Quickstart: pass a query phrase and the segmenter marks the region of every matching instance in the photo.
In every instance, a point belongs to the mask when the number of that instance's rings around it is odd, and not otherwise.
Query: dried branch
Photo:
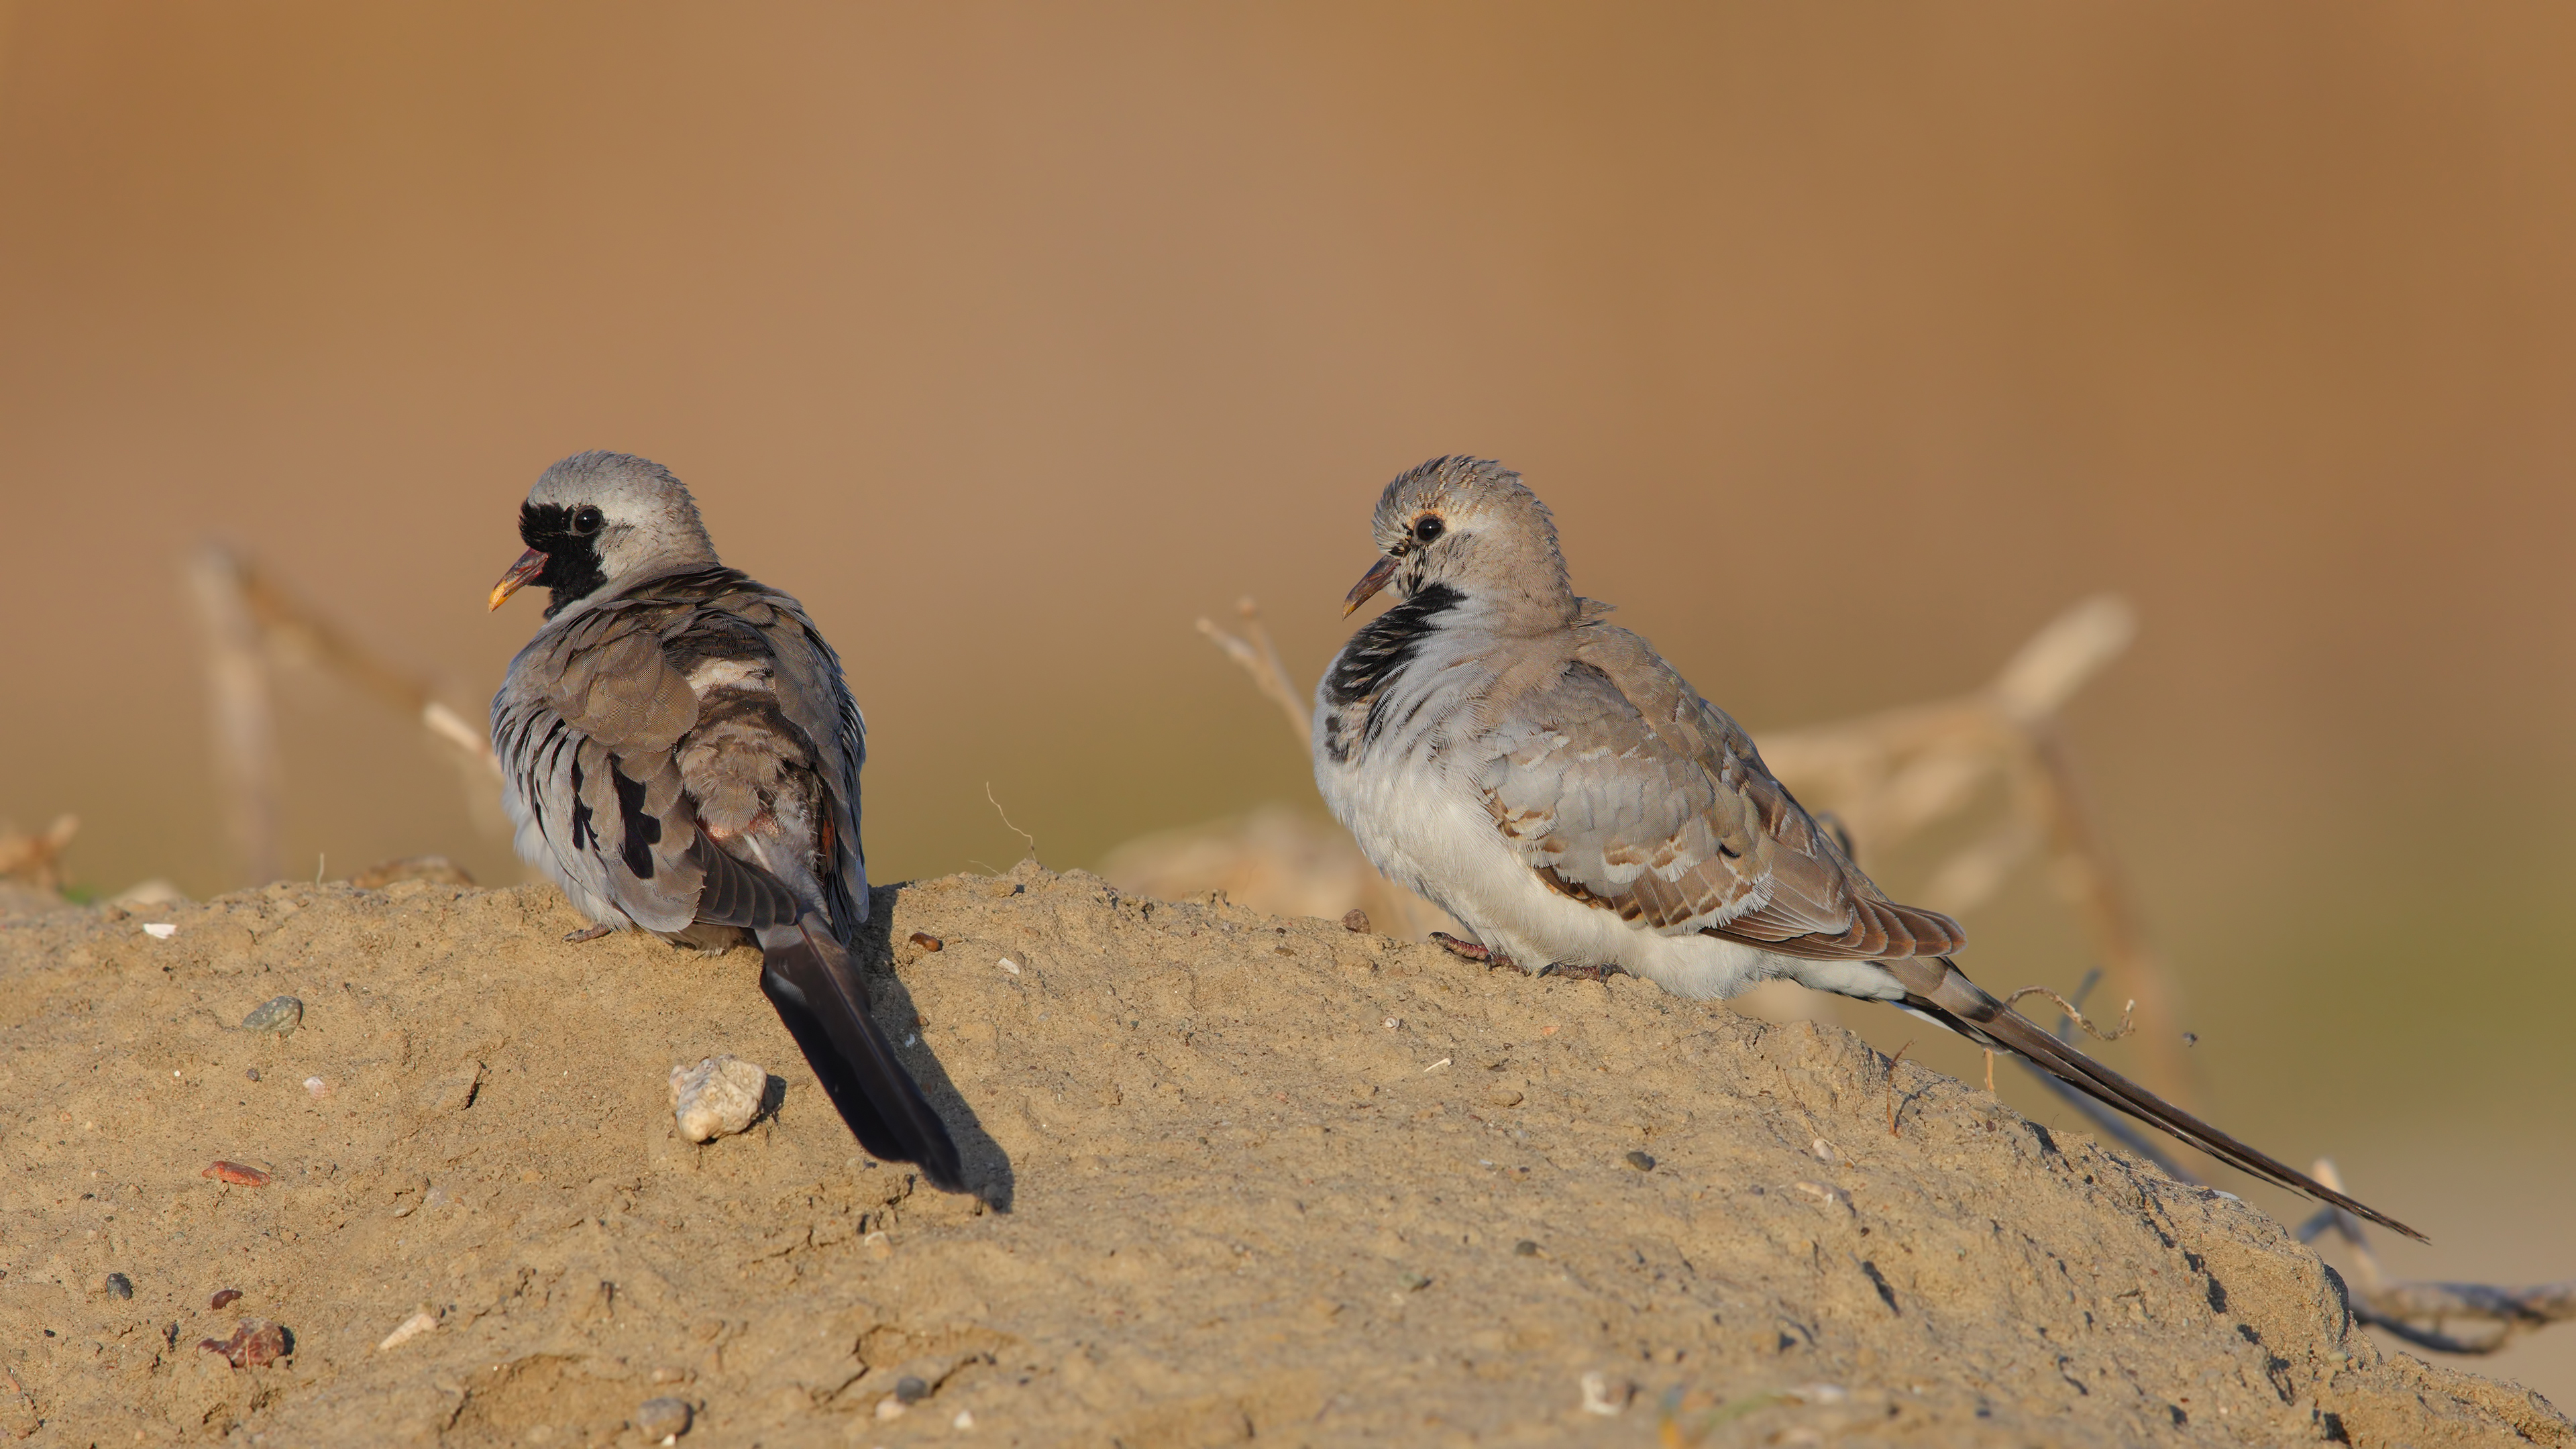
[[[63,814],[58,817],[45,832],[33,836],[0,831],[0,879],[18,878],[44,891],[59,893],[66,881],[58,858],[77,833],[80,822],[75,815]]]
[[[189,562],[188,580],[206,635],[212,733],[217,777],[226,800],[225,820],[240,877],[255,884],[277,879],[281,873],[278,834],[280,796],[275,723],[268,664],[257,618],[251,607],[240,561],[220,546],[208,544]]]
[[[1243,639],[1227,634],[1204,616],[1195,622],[1198,630],[1213,641],[1250,675],[1258,691],[1281,707],[1302,747],[1311,750],[1311,701],[1291,683],[1284,665],[1251,597],[1247,596],[1237,602],[1245,631]]]
[[[1113,877],[1177,895],[1210,888],[1243,889],[1239,882],[1257,881],[1269,893],[1274,909],[1291,910],[1291,899],[1318,889],[1363,894],[1356,904],[1391,934],[1417,940],[1453,923],[1436,907],[1380,876],[1341,830],[1330,831],[1329,859],[1315,859],[1303,833],[1266,814],[1130,842],[1101,863]],[[1311,750],[1311,697],[1292,681],[1252,597],[1237,602],[1243,635],[1230,634],[1205,617],[1195,626],[1243,669],[1262,695],[1279,705],[1303,751]],[[1366,887],[1352,887],[1350,880],[1367,880]]]
[[[2311,1242],[2332,1227],[2353,1252],[2354,1270],[2349,1285],[2355,1292],[2354,1317],[2417,1346],[2442,1352],[2475,1355],[2496,1352],[2523,1332],[2557,1322],[2576,1321],[2576,1280],[2517,1289],[2475,1284],[2386,1281],[2360,1221],[2337,1207],[2325,1206],[2296,1230],[2302,1242]],[[2333,1161],[2319,1158],[2310,1175],[2337,1192],[2345,1190]],[[2452,1320],[2464,1320],[2489,1330],[2475,1337],[2457,1337],[2448,1330]]]
[[[278,839],[280,787],[271,668],[279,657],[316,663],[418,721],[466,767],[468,796],[479,810],[501,772],[486,735],[433,697],[428,681],[388,663],[343,632],[247,559],[219,544],[207,543],[188,562],[188,582],[206,633],[217,769],[227,800],[226,818],[242,874],[254,882],[273,880],[281,873]]]
[[[2135,613],[2115,596],[2081,601],[2037,632],[1984,688],[1960,699],[1901,708],[1847,722],[1765,735],[1760,746],[1773,771],[1808,803],[1834,811],[1863,849],[1874,854],[1895,848],[1943,819],[1963,813],[1999,783],[2008,805],[2007,818],[1987,835],[1951,853],[1927,880],[1924,903],[1957,915],[1987,901],[2033,856],[2046,851],[2052,879],[2133,1007],[2148,1058],[2141,1076],[2162,1095],[2188,1107],[2190,1073],[2178,1028],[2179,1000],[2169,972],[2149,946],[2125,878],[2104,842],[2055,715],[2080,687],[2125,649],[2135,635]]]
[[[2068,745],[2053,719],[2027,725],[2030,779],[2043,796],[2053,854],[2051,878],[2084,921],[2095,949],[2148,1028],[2145,1040],[2150,1080],[2179,1105],[2190,1105],[2183,1089],[2191,1076],[2179,1023],[2179,993],[2167,968],[2148,944],[2126,881],[2093,823],[2093,813],[2081,789]]]

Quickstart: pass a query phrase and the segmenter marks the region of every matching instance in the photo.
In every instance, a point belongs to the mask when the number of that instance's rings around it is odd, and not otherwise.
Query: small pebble
[[[1406,1291],[1418,1292],[1429,1286],[1432,1280],[1428,1277],[1417,1272],[1409,1271],[1399,1276],[1399,1282]]]
[[[103,1284],[103,1291],[110,1297],[121,1300],[130,1300],[134,1295],[133,1283],[125,1273],[113,1272],[106,1275]]]
[[[217,1312],[244,1296],[241,1290],[227,1287],[216,1292],[210,1299],[210,1309]]]
[[[328,1082],[320,1076],[311,1076],[304,1080],[303,1087],[314,1100],[321,1100],[331,1096],[332,1089]]]
[[[1623,1412],[1635,1393],[1635,1384],[1623,1379],[1613,1380],[1597,1370],[1583,1374],[1580,1381],[1583,1411],[1604,1416],[1614,1416]]]
[[[665,1365],[652,1369],[649,1380],[657,1385],[688,1382],[691,1376],[690,1371],[681,1367]]]
[[[1000,958],[999,964],[1003,970],[1013,975],[1021,975],[1021,967],[1007,958]]]
[[[926,1381],[916,1376],[906,1375],[898,1379],[894,1389],[895,1398],[908,1405],[917,1402],[928,1395],[930,1387]]]
[[[961,1409],[954,1417],[952,1421],[952,1428],[960,1432],[971,1430],[976,1423],[971,1411]]]
[[[1829,1383],[1815,1383],[1789,1389],[1783,1392],[1782,1396],[1801,1403],[1821,1405],[1833,1405],[1845,1402],[1849,1397],[1848,1391],[1841,1386]]]
[[[248,1081],[255,1082],[262,1080],[261,1074],[256,1067],[245,1068],[245,1077]]]
[[[165,940],[169,939],[175,934],[177,927],[171,923],[147,923],[142,926],[143,931],[154,939]]]
[[[633,1421],[635,1427],[650,1441],[663,1442],[689,1432],[693,1419],[693,1412],[687,1402],[679,1398],[665,1396],[644,1401],[636,1409]]]
[[[1539,1253],[1539,1246],[1535,1241],[1524,1239],[1515,1243],[1513,1249],[1516,1256],[1533,1257]]]
[[[1340,922],[1345,930],[1353,933],[1364,934],[1369,933],[1371,929],[1370,919],[1362,909],[1354,908],[1345,913]]]
[[[875,1410],[875,1416],[880,1420],[889,1420],[899,1417],[908,1411],[908,1405],[895,1396],[889,1395],[878,1401]]]
[[[746,1131],[758,1115],[767,1079],[764,1067],[729,1055],[702,1059],[695,1067],[673,1066],[668,1080],[673,1111],[681,1136],[699,1143]]]
[[[266,1186],[273,1180],[269,1174],[257,1168],[229,1161],[217,1160],[201,1172],[201,1176],[234,1185],[249,1186]]]
[[[300,1025],[305,1008],[302,1000],[290,995],[281,995],[268,1000],[248,1013],[240,1023],[244,1032],[274,1034],[282,1037],[290,1036]]]
[[[938,952],[944,948],[944,943],[941,939],[923,932],[911,932],[907,939],[913,945],[926,952]]]
[[[1632,1150],[1624,1155],[1624,1161],[1635,1170],[1642,1172],[1650,1172],[1656,1167],[1656,1161],[1652,1156],[1641,1150]]]
[[[289,1337],[283,1326],[265,1320],[249,1319],[239,1324],[228,1340],[203,1339],[198,1346],[199,1350],[220,1353],[236,1368],[265,1366],[291,1353]]]

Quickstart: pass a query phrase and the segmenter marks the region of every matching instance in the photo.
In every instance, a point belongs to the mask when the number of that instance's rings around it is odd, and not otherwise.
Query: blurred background
[[[846,657],[873,727],[866,835],[880,880],[1010,865],[1025,850],[986,790],[1058,868],[1096,864],[1123,841],[1272,804],[1324,818],[1287,726],[1191,622],[1256,595],[1302,688],[1345,636],[1339,598],[1370,559],[1366,512],[1389,476],[1444,451],[1502,458],[1553,504],[1576,576],[1758,736],[1967,691],[2074,600],[2113,590],[2135,608],[2137,642],[2067,705],[2062,725],[2147,934],[2173,969],[2196,1104],[2289,1159],[2334,1155],[2354,1191],[2431,1231],[2437,1247],[2382,1245],[2396,1273],[2516,1282],[2576,1277],[2575,1053],[2576,639],[2566,582],[2576,459],[2576,13],[2555,6],[1293,6],[73,5],[0,2],[0,590],[8,620],[0,815],[29,830],[76,811],[69,877],[103,894],[158,876],[197,896],[236,887],[207,729],[205,646],[182,566],[220,538],[473,721],[539,617],[534,597],[487,615],[523,491],[553,458],[598,446],[652,455],[692,484],[726,560],[801,596]],[[436,852],[491,884],[519,874],[419,727],[326,671],[280,672],[281,854],[292,874]],[[1981,981],[2074,987],[2089,947],[2041,869],[2022,869],[1967,918]],[[2576,1328],[2474,1363],[2576,1403]],[[1892,1049],[1916,1024],[1856,1007],[1838,1018]],[[1917,1040],[1912,1057],[1973,1078],[1974,1051]],[[1870,860],[1900,899],[1933,861]],[[2068,1115],[2010,1079],[2006,1095],[2046,1120]]]

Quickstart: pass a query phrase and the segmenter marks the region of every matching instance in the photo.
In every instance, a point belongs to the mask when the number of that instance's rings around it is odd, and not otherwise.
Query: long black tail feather
[[[867,992],[858,966],[828,926],[774,875],[724,851],[702,834],[693,841],[688,855],[704,872],[696,919],[750,930],[764,952],[763,988],[841,1117],[868,1153],[884,1161],[913,1161],[932,1184],[951,1191],[965,1187],[959,1156],[947,1129],[868,1012]]]
[[[2129,1115],[2246,1172],[2337,1207],[2419,1241],[2429,1241],[2417,1230],[2321,1183],[2186,1112],[2061,1041],[1980,989],[1944,958],[1883,963],[1911,988],[1903,1006],[1986,1046],[2014,1053],[2086,1096]],[[1925,978],[1934,968],[1943,971],[1938,981]]]
[[[913,1162],[931,1184],[953,1192],[965,1186],[959,1154],[947,1129],[868,1012],[865,990],[855,962],[814,916],[808,915],[793,926],[769,928],[758,933],[764,956],[763,987],[845,1122],[869,1154],[884,1160]]]

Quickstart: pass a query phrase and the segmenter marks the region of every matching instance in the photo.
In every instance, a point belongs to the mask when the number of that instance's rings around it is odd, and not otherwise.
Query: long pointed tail
[[[948,1191],[964,1189],[960,1158],[949,1132],[868,1012],[866,992],[856,963],[815,916],[806,913],[791,925],[764,927],[756,933],[764,955],[763,987],[843,1118],[868,1153],[883,1160],[915,1162],[929,1182]]]
[[[1904,1005],[1983,1045],[2014,1052],[2085,1095],[2132,1116],[2253,1175],[2333,1205],[2420,1241],[2429,1241],[2420,1232],[2321,1183],[2169,1103],[2061,1041],[2000,1002],[1961,973],[1946,957],[1889,960],[1881,963],[1909,989]]]

